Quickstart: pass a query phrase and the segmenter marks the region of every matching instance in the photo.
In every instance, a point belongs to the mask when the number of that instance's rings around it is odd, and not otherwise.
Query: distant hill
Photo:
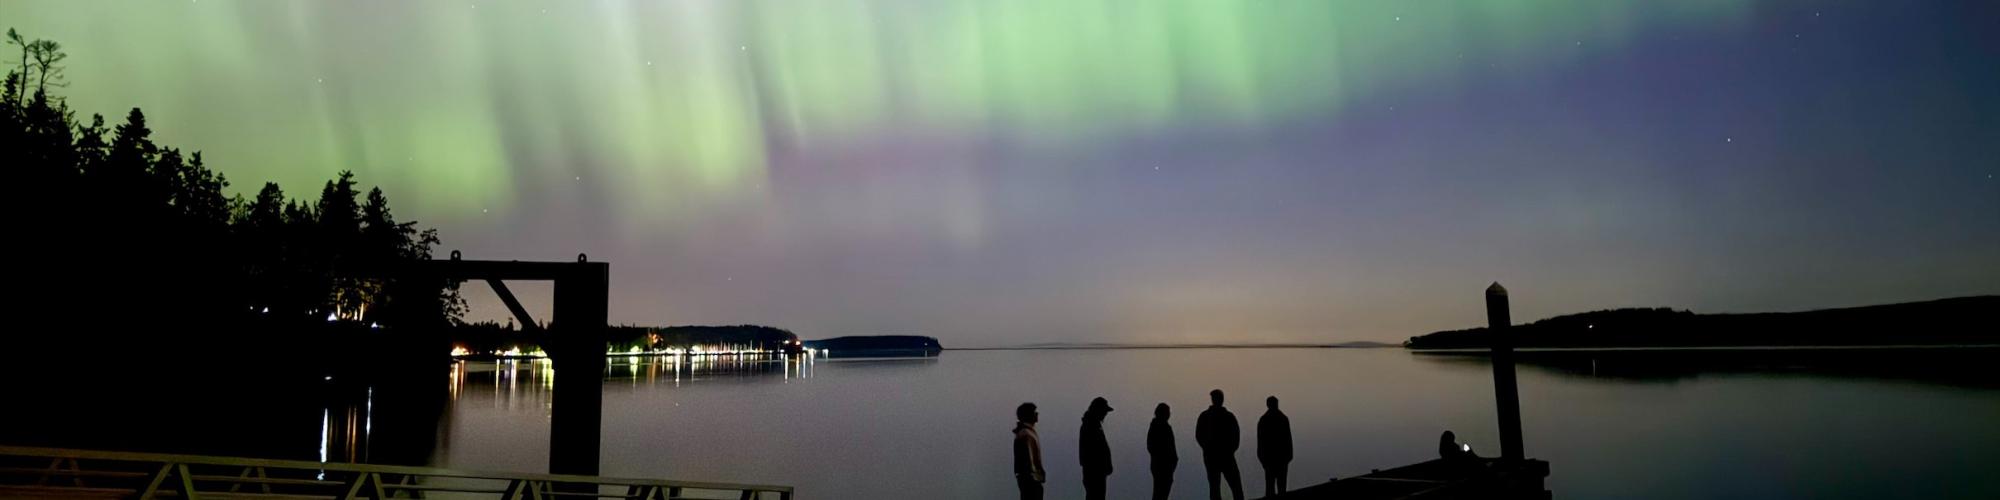
[[[1929,301],[1787,313],[1703,314],[1665,308],[1638,308],[1606,310],[1559,316],[1513,327],[1517,347],[1694,347],[1698,346],[1913,345],[2000,343],[2000,296],[1976,296]],[[1437,332],[1412,338],[1403,345],[1413,349],[1486,348],[1487,328]]]
[[[887,357],[936,356],[943,348],[938,339],[926,336],[902,335],[880,335],[878,336],[847,336],[817,340],[803,341],[805,348],[825,351],[829,357]]]

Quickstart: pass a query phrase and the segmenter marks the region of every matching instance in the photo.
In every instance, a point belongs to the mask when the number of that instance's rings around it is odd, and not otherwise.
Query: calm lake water
[[[1010,466],[1012,409],[1023,400],[1039,404],[1050,498],[1081,497],[1076,438],[1081,415],[1091,397],[1106,396],[1116,409],[1105,422],[1117,470],[1109,480],[1112,497],[1137,497],[1149,489],[1144,437],[1154,404],[1168,402],[1183,459],[1175,481],[1175,498],[1203,498],[1206,492],[1192,427],[1210,389],[1222,388],[1245,431],[1239,458],[1252,497],[1263,494],[1252,429],[1266,395],[1276,395],[1293,423],[1297,457],[1290,468],[1293,487],[1431,459],[1439,432],[1449,429],[1488,456],[1498,452],[1490,366],[1482,358],[1416,354],[1400,349],[1136,349],[1130,350],[950,351],[932,359],[752,361],[688,366],[660,358],[614,358],[605,380],[602,472],[607,475],[795,485],[804,498],[1013,498]],[[1991,382],[1802,370],[1784,366],[1713,371],[1633,369],[1587,362],[1523,366],[1519,373],[1527,454],[1551,462],[1550,490],[1559,498],[2000,498],[2000,390]],[[451,468],[540,472],[546,469],[550,371],[544,361],[471,361],[455,364],[433,464]]]

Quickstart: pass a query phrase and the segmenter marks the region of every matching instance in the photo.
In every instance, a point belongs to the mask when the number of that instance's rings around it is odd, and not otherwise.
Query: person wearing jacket
[[[1110,449],[1103,427],[1103,420],[1112,409],[1105,398],[1097,397],[1092,400],[1082,419],[1079,445],[1080,461],[1082,466],[1086,500],[1104,500],[1107,478],[1113,471]]]
[[[1153,479],[1153,500],[1163,500],[1167,498],[1171,489],[1174,473],[1177,466],[1178,458],[1173,431],[1168,422],[1170,407],[1163,402],[1156,406],[1155,417],[1152,421],[1147,436],[1147,450],[1151,457],[1151,471]]]
[[[1224,396],[1222,391],[1218,389],[1210,392],[1212,406],[1201,413],[1197,420],[1196,440],[1202,451],[1211,500],[1221,500],[1219,479],[1226,480],[1235,500],[1242,500],[1245,494],[1242,488],[1240,474],[1234,455],[1240,444],[1240,429],[1236,417],[1223,406]]]
[[[1013,431],[1014,474],[1023,500],[1041,500],[1044,494],[1043,485],[1047,475],[1042,464],[1039,438],[1034,426],[1039,419],[1036,404],[1023,402],[1016,410],[1017,424]]]
[[[1287,491],[1286,481],[1289,463],[1293,457],[1292,436],[1288,418],[1279,408],[1279,400],[1273,395],[1267,398],[1267,412],[1259,419],[1257,427],[1257,456],[1265,472],[1266,486],[1266,496],[1276,495]]]

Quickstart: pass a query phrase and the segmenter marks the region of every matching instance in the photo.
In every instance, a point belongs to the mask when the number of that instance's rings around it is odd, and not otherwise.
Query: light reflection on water
[[[633,355],[607,357],[604,379],[608,388],[622,384],[628,387],[664,385],[679,387],[684,383],[709,382],[777,377],[780,382],[812,377],[818,356],[807,354],[745,354],[741,355],[709,356]],[[535,403],[553,389],[554,368],[548,357],[492,360],[454,360],[448,378],[450,399],[457,402],[470,385],[492,394],[492,401],[514,408],[521,402]]]
[[[677,359],[653,356],[611,357],[605,370],[603,472],[611,475],[796,485],[808,497],[1010,498],[1009,445],[1012,406],[1024,400],[1039,403],[1051,497],[1077,496],[1075,421],[1090,397],[1105,395],[1118,410],[1107,421],[1117,472],[1110,480],[1114,497],[1136,496],[1148,487],[1143,437],[1153,402],[1169,402],[1183,458],[1195,454],[1192,425],[1211,388],[1223,388],[1247,435],[1239,459],[1248,477],[1260,476],[1250,433],[1265,395],[1277,395],[1293,421],[1298,457],[1290,470],[1297,486],[1422,460],[1433,452],[1437,433],[1450,428],[1479,450],[1496,450],[1490,370],[1482,361],[1413,355],[1398,348],[959,352],[912,360],[832,360],[792,357]],[[2000,493],[2000,479],[1982,472],[2000,466],[2000,434],[1988,428],[2000,418],[2000,392],[1988,385],[1939,380],[1888,378],[1849,371],[1679,371],[1659,375],[1630,369],[1609,376],[1529,363],[1520,372],[1527,452],[1553,462],[1549,489],[1566,498],[1857,498],[1910,495],[1939,498],[1991,498]],[[432,464],[471,470],[545,471],[551,370],[547,360],[457,362]],[[1181,461],[1175,497],[1196,498],[1205,490],[1198,461]]]

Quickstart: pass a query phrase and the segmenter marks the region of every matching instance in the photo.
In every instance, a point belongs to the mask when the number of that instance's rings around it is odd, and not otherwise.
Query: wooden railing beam
[[[217,495],[290,495],[301,494],[347,498],[388,498],[406,491],[415,496],[428,491],[498,495],[503,498],[620,497],[619,493],[602,494],[604,485],[624,490],[627,498],[681,498],[684,491],[726,492],[739,498],[762,498],[763,492],[777,493],[779,498],[791,499],[793,488],[782,486],[600,477],[594,476],[496,472],[477,472],[418,467],[85,450],[0,446],[0,458],[38,464],[49,463],[52,468],[0,468],[0,488],[29,488],[59,496],[66,490],[72,495],[124,491],[116,496],[150,499],[162,497],[197,498],[205,493]],[[103,484],[48,479],[59,476],[104,478]],[[192,472],[198,468],[218,474],[198,476]],[[256,488],[244,488],[244,484],[257,484]],[[504,490],[495,483],[506,482]]]

